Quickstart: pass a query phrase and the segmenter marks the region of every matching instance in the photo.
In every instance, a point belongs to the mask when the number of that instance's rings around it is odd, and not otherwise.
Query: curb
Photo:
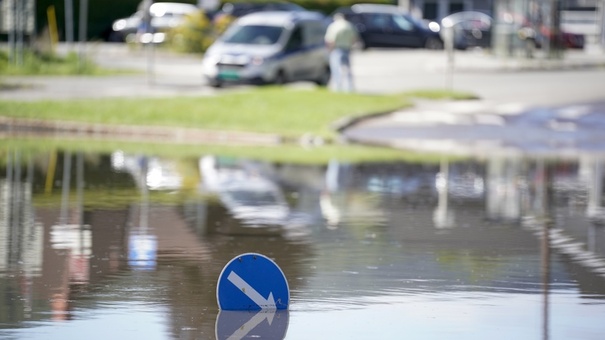
[[[158,142],[180,144],[199,144],[243,145],[276,146],[284,142],[281,136],[272,134],[226,131],[215,131],[199,129],[181,128],[172,128],[152,126],[132,126],[82,123],[78,122],[51,121],[36,119],[25,119],[0,116],[0,139],[7,139],[13,137],[42,137],[83,138],[101,140],[116,140],[134,142]]]

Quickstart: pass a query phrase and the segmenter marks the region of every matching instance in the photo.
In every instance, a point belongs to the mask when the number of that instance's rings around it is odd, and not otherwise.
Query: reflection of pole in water
[[[594,160],[594,163],[592,167],[592,175],[588,180],[588,193],[587,216],[592,219],[597,219],[602,218],[602,214],[603,210],[602,206],[603,176],[603,168],[601,160]]]
[[[84,169],[83,156],[81,152],[78,152],[76,158],[76,171],[77,193],[77,204],[78,220],[77,222],[80,228],[79,233],[79,238],[80,254],[85,254],[85,243],[84,236],[85,232],[83,214],[83,190],[84,180],[83,173]]]
[[[440,168],[440,172],[437,176],[435,185],[438,192],[438,204],[433,213],[433,221],[436,228],[440,229],[453,227],[454,221],[452,214],[448,209],[449,177],[449,161],[445,159],[441,161]]]
[[[533,208],[534,212],[538,217],[542,218],[546,217],[548,205],[547,204],[547,185],[548,185],[545,166],[544,160],[538,160],[536,166],[536,176],[534,184],[535,186],[535,194]]]
[[[488,160],[486,173],[487,181],[486,208],[489,218],[496,220],[516,221],[520,219],[521,215],[521,203],[520,174],[522,171],[522,161],[518,158],[505,158],[493,157]]]
[[[543,224],[543,236],[541,248],[542,260],[542,272],[543,294],[543,340],[549,340],[549,293],[550,271],[550,226],[551,222],[547,222]]]
[[[0,270],[16,270],[26,278],[39,272],[42,260],[42,229],[35,221],[32,199],[32,188],[34,167],[31,157],[26,157],[27,165],[24,172],[21,152],[9,150],[6,159],[6,180],[0,180]]]
[[[64,225],[67,223],[67,219],[69,204],[69,192],[70,188],[71,168],[71,154],[68,150],[64,154],[63,170],[62,187],[61,203],[60,220],[59,224]]]
[[[553,176],[552,168],[543,160],[539,160],[537,164],[537,173],[542,180],[538,183],[540,184],[536,189],[536,194],[541,197],[541,208],[538,212],[542,214],[539,218],[542,220],[542,240],[541,244],[542,266],[543,303],[543,339],[546,340],[549,338],[549,299],[550,277],[551,227],[554,219],[550,216],[550,207],[553,202],[552,182]]]
[[[20,153],[15,151],[14,155],[9,154],[7,161],[7,166],[8,192],[12,194],[12,198],[8,201],[10,202],[8,222],[9,228],[9,240],[8,244],[9,250],[8,254],[9,254],[8,262],[10,266],[17,264],[20,260],[21,249],[20,234],[21,217],[19,212],[21,199],[21,190],[19,190],[19,186],[21,174],[20,167]]]
[[[149,193],[147,184],[148,166],[148,162],[147,158],[142,159],[141,175],[140,173],[141,179],[141,184],[142,182],[141,189],[142,199],[140,212],[139,225],[140,230],[142,234],[147,234],[148,230],[149,201]]]

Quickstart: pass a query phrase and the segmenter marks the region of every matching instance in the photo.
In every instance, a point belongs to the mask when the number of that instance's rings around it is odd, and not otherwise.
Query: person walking
[[[336,13],[333,18],[333,22],[328,27],[325,36],[325,43],[330,52],[329,61],[332,81],[330,86],[336,91],[345,91],[350,92],[354,91],[353,76],[351,68],[350,55],[351,50],[358,40],[358,34],[354,26],[346,19],[342,13]]]

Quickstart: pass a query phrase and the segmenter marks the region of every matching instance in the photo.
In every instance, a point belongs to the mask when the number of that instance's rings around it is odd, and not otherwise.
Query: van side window
[[[292,32],[286,45],[286,49],[289,50],[296,50],[302,48],[303,44],[303,39],[302,30],[300,26],[297,26]]]
[[[324,39],[326,27],[323,23],[319,22],[309,22],[302,25],[303,32],[302,30],[303,36],[303,46],[309,46],[324,45]]]

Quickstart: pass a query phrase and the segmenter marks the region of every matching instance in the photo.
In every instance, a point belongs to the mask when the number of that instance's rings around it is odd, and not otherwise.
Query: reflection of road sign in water
[[[219,312],[216,323],[215,335],[217,339],[228,339],[233,340],[247,338],[276,339],[284,339],[288,328],[289,318],[289,312],[286,310],[275,310],[250,311],[227,311],[223,310]]]
[[[254,253],[247,253],[238,256],[231,260],[223,269],[219,277],[217,288],[217,299],[220,310],[264,310],[287,309],[289,302],[289,288],[284,274],[274,261],[263,255]]]
[[[155,269],[157,254],[157,238],[153,235],[145,235],[131,234],[129,237],[129,241],[128,264],[137,269],[149,270],[150,269]]]

